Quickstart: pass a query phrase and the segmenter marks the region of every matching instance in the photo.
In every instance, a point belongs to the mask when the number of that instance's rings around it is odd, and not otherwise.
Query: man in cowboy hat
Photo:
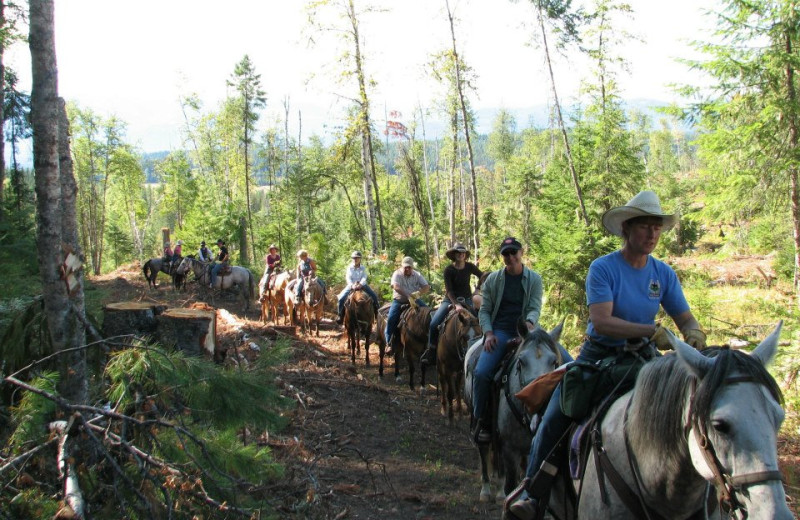
[[[499,252],[503,256],[504,267],[489,274],[482,286],[483,301],[478,315],[480,324],[484,335],[482,348],[473,375],[473,440],[478,444],[485,444],[491,442],[491,418],[486,416],[491,386],[497,368],[504,357],[510,341],[518,337],[518,323],[523,319],[528,329],[532,331],[537,326],[541,310],[543,289],[542,277],[522,263],[522,245],[515,237],[508,237],[500,243]]]
[[[201,246],[198,251],[198,259],[202,262],[211,262],[214,258],[213,254],[206,246],[206,242],[201,240]]]
[[[361,263],[362,255],[360,251],[353,251],[351,255],[352,263],[347,267],[346,274],[346,284],[344,288],[338,296],[338,313],[337,324],[342,324],[344,315],[344,308],[345,302],[353,290],[364,290],[372,299],[376,317],[379,306],[378,298],[374,291],[367,285],[367,274],[366,269]]]
[[[480,279],[483,273],[475,264],[467,261],[470,252],[461,242],[455,242],[451,248],[444,254],[453,262],[446,267],[443,274],[445,287],[445,295],[431,321],[429,332],[429,341],[426,349],[421,356],[420,362],[427,365],[431,365],[435,363],[439,334],[439,329],[449,312],[451,305],[458,311],[466,307],[474,314],[472,303],[472,290],[470,286],[470,276],[473,275]]]
[[[389,310],[385,332],[385,338],[387,344],[391,350],[391,339],[396,329],[400,319],[403,304],[410,303],[413,305],[427,306],[419,297],[430,290],[430,286],[423,276],[419,272],[414,269],[414,260],[407,256],[402,259],[401,266],[392,275],[391,280],[391,284],[393,291],[393,299]]]
[[[609,233],[623,238],[623,244],[621,249],[596,259],[591,263],[586,280],[586,289],[589,318],[585,339],[577,360],[593,363],[615,354],[629,344],[636,344],[647,338],[660,349],[671,348],[666,333],[654,320],[661,306],[682,333],[687,343],[698,349],[706,348],[706,338],[689,307],[676,274],[667,264],[651,256],[663,232],[672,228],[677,221],[677,216],[663,213],[658,196],[653,191],[642,191],[624,205],[607,211],[602,218],[603,225]],[[561,388],[559,385],[551,397],[532,442],[525,483],[543,479],[546,472],[539,472],[560,438],[573,422],[560,409]],[[519,500],[509,505],[509,511],[517,518],[524,520],[535,517],[540,496],[530,496],[534,490],[543,487],[525,485],[526,489]]]

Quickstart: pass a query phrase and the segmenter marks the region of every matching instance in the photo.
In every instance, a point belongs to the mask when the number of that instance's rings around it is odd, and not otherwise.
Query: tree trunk
[[[158,323],[155,317],[165,311],[165,307],[151,303],[132,302],[120,302],[108,304],[103,307],[104,314],[103,319],[103,336],[107,338],[114,336],[130,335],[137,336],[152,336],[156,331]]]
[[[424,113],[422,107],[419,107],[420,113],[421,127],[423,138],[423,166],[424,170],[428,202],[430,213],[430,221],[433,238],[434,254],[434,265],[438,268],[440,254],[438,240],[438,234],[436,231],[436,217],[432,200],[431,188],[428,165],[427,154],[427,142],[425,132]]]
[[[800,196],[798,192],[798,169],[794,164],[789,168],[790,186],[790,196],[793,226],[793,234],[795,250],[794,288],[799,306],[800,304]],[[795,156],[800,139],[796,109],[797,98],[795,89],[793,64],[790,60],[786,66],[786,77],[788,105],[793,112],[788,116],[789,130],[789,141]],[[787,56],[793,56],[792,34],[785,34],[785,47]]]
[[[445,0],[450,25],[453,55],[456,75],[456,85],[458,93],[464,128],[465,140],[467,145],[470,170],[471,184],[471,218],[473,241],[473,250],[478,254],[480,241],[479,240],[479,230],[478,207],[476,181],[476,176],[473,151],[471,143],[469,127],[469,120],[461,77],[460,62],[457,51],[453,18],[449,5],[449,1]]]
[[[83,308],[73,312],[74,303],[70,299],[65,282],[61,277],[61,269],[65,256],[62,246],[78,251],[78,242],[68,243],[76,226],[74,220],[74,194],[70,193],[70,180],[62,181],[59,157],[59,108],[54,30],[54,0],[31,0],[29,4],[30,25],[29,42],[32,64],[31,115],[33,137],[35,181],[37,200],[37,250],[47,326],[54,352],[85,345],[85,337],[75,312],[83,313]],[[70,401],[83,404],[87,402],[88,392],[85,358],[68,355],[61,361],[59,392]],[[76,293],[82,296],[82,287],[79,283]],[[73,207],[67,208],[71,200]]]
[[[448,200],[450,212],[449,217],[449,224],[450,244],[453,244],[456,240],[455,215],[456,217],[455,171],[458,158],[458,142],[457,119],[457,114],[451,113],[451,132],[453,141],[452,152],[452,160],[450,168],[450,174],[448,190]]]
[[[550,77],[556,113],[564,144],[567,158],[575,191],[578,200],[580,216],[583,221],[586,228],[589,229],[590,225],[578,177],[575,169],[568,137],[562,114],[557,92],[547,40],[546,32],[542,10],[541,2],[537,2],[537,12],[539,24],[542,36],[546,60]]]
[[[157,317],[158,324],[159,338],[162,343],[173,347],[190,355],[199,356],[205,353],[214,358],[215,361],[221,361],[221,353],[217,351],[216,332],[216,312],[198,309],[179,309],[168,309]]]
[[[0,40],[0,222],[4,221],[4,200],[5,164],[5,147],[4,124],[1,123],[5,121],[4,113],[5,97],[5,73],[4,58],[5,42]],[[5,0],[0,0],[0,33],[6,33],[5,14]]]

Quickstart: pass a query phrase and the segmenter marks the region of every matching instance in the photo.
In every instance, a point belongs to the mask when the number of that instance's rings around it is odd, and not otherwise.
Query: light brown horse
[[[352,363],[355,364],[356,354],[360,354],[360,342],[363,337],[365,343],[365,365],[370,366],[369,355],[369,348],[372,325],[374,318],[374,312],[372,299],[365,291],[358,289],[352,291],[345,303],[344,322],[348,338],[348,345],[350,350]]]
[[[408,365],[409,375],[409,388],[414,391],[414,376],[415,366],[414,362],[419,360],[420,356],[427,347],[432,308],[423,306],[412,306],[403,312],[395,335],[399,335],[400,349]],[[395,347],[395,378],[399,379],[399,351]],[[424,389],[426,368],[424,365],[420,365],[421,379],[421,389]]]
[[[445,320],[439,339],[437,347],[437,361],[438,381],[441,386],[441,414],[447,416],[452,425],[454,414],[453,401],[456,400],[456,408],[459,413],[463,412],[462,401],[462,394],[464,378],[464,358],[468,348],[473,342],[481,338],[482,334],[478,319],[470,312],[463,308],[459,311],[453,310]]]
[[[322,286],[315,277],[304,277],[303,298],[297,305],[298,320],[300,320],[302,328],[304,334],[311,332],[312,324],[314,325],[316,337],[319,337],[319,323],[322,317],[323,309],[325,300],[324,293]]]
[[[278,310],[281,305],[284,305],[284,325],[290,320],[290,314],[285,303],[285,291],[287,286],[294,276],[294,271],[286,271],[273,273],[267,281],[263,278],[259,286],[260,290],[261,312],[261,319],[265,324],[269,318],[275,323],[277,323],[278,317]]]

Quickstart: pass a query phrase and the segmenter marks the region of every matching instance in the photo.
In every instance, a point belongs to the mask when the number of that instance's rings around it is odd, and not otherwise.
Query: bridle
[[[753,472],[735,476],[726,471],[716,454],[713,444],[709,438],[705,423],[698,418],[690,408],[690,421],[688,426],[694,430],[694,437],[707,464],[713,473],[718,502],[721,510],[730,518],[747,519],[747,510],[737,498],[737,493],[741,493],[748,487],[753,485],[771,481],[783,481],[782,474],[778,470]],[[751,376],[732,376],[725,379],[725,385],[741,383],[759,383]],[[690,403],[694,402],[696,387],[696,380],[692,381]]]

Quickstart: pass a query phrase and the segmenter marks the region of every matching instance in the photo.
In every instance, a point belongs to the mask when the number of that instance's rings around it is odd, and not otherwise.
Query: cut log
[[[167,310],[158,316],[158,333],[161,343],[167,346],[171,346],[189,355],[200,356],[205,352],[216,360],[218,355],[216,351],[216,312],[207,310],[175,308]]]
[[[104,307],[103,334],[106,338],[123,335],[152,336],[156,331],[157,325],[156,316],[165,310],[167,306],[150,303],[134,302],[119,302],[109,304]]]

